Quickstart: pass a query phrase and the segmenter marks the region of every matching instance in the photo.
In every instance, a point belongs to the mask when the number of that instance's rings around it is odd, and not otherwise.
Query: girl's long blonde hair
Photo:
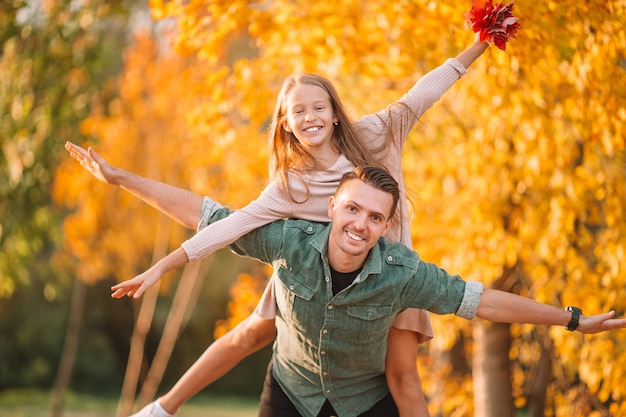
[[[283,127],[287,120],[286,96],[298,85],[312,85],[320,87],[326,91],[329,96],[333,111],[338,123],[334,127],[332,147],[343,155],[356,166],[381,166],[380,162],[374,156],[373,152],[367,149],[358,137],[357,129],[347,114],[337,92],[331,82],[322,76],[314,74],[296,74],[288,77],[284,82],[278,97],[269,132],[269,172],[271,180],[276,181],[278,188],[289,195],[293,200],[293,196],[289,190],[288,170],[298,173],[304,173],[319,169],[313,156],[304,149],[302,145],[292,132],[287,132]]]

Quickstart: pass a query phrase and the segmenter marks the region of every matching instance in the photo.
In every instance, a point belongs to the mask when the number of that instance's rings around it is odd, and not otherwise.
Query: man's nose
[[[367,216],[365,215],[357,215],[359,216],[355,216],[353,223],[354,227],[358,229],[359,230],[363,230],[365,227]]]

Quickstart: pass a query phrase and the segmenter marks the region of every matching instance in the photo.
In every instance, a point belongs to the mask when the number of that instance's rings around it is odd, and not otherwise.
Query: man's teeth
[[[350,232],[346,232],[348,236],[352,239],[360,241],[364,240],[363,238],[354,234]]]

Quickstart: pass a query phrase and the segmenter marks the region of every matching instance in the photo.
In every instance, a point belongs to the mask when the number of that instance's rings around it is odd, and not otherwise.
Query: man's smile
[[[358,235],[353,232],[346,230],[346,232],[347,236],[353,240],[359,241],[363,241],[366,239],[363,237]]]

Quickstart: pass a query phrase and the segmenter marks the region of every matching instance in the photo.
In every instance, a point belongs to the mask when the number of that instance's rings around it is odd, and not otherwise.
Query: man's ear
[[[334,196],[331,196],[329,200],[328,211],[328,217],[332,219],[333,219],[333,217],[335,206],[335,201]]]
[[[385,236],[389,230],[393,222],[393,218],[387,221],[386,226],[384,230],[381,235],[381,236]]]

